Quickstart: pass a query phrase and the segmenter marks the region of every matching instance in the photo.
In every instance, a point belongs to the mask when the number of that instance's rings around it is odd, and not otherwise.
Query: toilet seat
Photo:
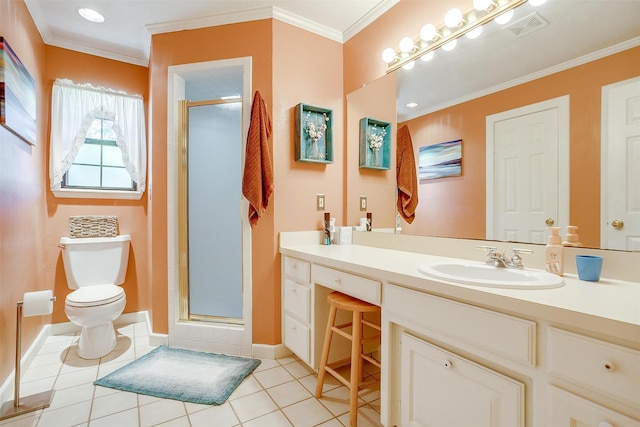
[[[72,292],[66,296],[66,304],[73,307],[91,307],[109,304],[119,300],[125,297],[124,289],[119,286],[111,284],[99,285],[82,287]]]

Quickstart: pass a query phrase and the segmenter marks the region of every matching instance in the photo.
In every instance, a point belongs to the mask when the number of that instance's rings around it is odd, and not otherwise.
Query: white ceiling
[[[275,18],[340,42],[347,40],[398,2],[400,0],[24,0],[45,43],[51,45],[144,66],[148,65],[151,34],[161,33],[262,19]],[[77,9],[81,7],[89,7],[102,13],[106,19],[102,24],[91,23],[78,16]]]

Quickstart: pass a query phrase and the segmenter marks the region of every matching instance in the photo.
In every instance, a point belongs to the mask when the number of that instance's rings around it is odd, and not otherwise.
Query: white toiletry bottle
[[[546,271],[561,276],[563,275],[563,252],[564,248],[562,244],[562,240],[559,234],[560,227],[547,227],[551,234],[549,235],[546,250]]]

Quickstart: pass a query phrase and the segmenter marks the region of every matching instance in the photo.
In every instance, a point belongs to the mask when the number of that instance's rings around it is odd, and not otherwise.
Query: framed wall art
[[[446,177],[462,176],[462,139],[458,140],[450,141],[427,146],[420,147],[419,152],[419,180],[430,179],[434,179]]]
[[[324,163],[333,163],[332,126],[332,110],[301,103],[295,107],[295,160],[301,162]]]
[[[0,37],[0,124],[29,144],[36,145],[36,93],[35,82],[4,37]]]
[[[391,123],[365,117],[360,120],[360,127],[359,131],[360,147],[359,164],[360,168],[378,169],[385,170],[390,169],[391,139]]]

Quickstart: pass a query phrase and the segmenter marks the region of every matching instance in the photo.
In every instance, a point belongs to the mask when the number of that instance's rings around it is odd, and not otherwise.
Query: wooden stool
[[[363,312],[380,312],[380,307],[334,291],[328,295],[327,299],[330,305],[330,309],[318,377],[315,396],[319,399],[322,395],[322,390],[326,373],[330,374],[347,387],[350,391],[350,427],[357,427],[358,391],[364,386],[376,381],[375,378],[363,383],[363,360],[366,360],[380,368],[381,364],[375,359],[363,353],[363,345],[367,342],[380,339],[380,334],[363,339],[363,324],[381,332],[380,326],[363,319]],[[327,365],[330,350],[333,331],[351,341],[351,357]],[[352,322],[339,325],[334,325],[338,309],[352,312]],[[343,365],[350,361],[350,381],[348,381],[334,369]],[[348,327],[352,327],[351,334],[342,330]]]

